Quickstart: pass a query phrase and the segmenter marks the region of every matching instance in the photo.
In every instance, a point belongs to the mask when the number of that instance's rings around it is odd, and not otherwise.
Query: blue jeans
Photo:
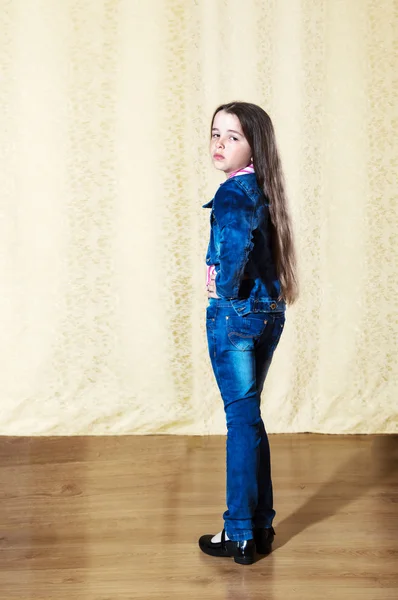
[[[260,411],[260,397],[273,354],[282,333],[285,320],[285,312],[252,312],[243,317],[238,315],[228,300],[210,298],[206,318],[206,325],[209,353],[214,373],[224,404],[227,428],[226,453],[226,499],[227,509],[223,515],[225,531],[230,539],[235,541],[253,538],[253,527],[271,527],[274,516],[269,443]]]

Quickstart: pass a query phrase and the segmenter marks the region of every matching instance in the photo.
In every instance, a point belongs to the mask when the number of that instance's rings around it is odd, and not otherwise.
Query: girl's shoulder
[[[221,184],[216,193],[215,198],[234,197],[237,199],[240,198],[242,202],[247,202],[256,204],[260,199],[264,202],[264,193],[258,183],[254,173],[253,173],[232,177]]]

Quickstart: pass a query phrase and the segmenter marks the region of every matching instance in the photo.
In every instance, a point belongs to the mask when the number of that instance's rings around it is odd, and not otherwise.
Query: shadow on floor
[[[396,478],[398,471],[398,435],[383,435],[370,438],[363,450],[357,450],[352,456],[336,469],[331,478],[321,486],[311,497],[289,516],[279,523],[277,527],[277,534],[273,547],[274,551],[283,546],[307,528],[336,514],[356,500],[378,486]]]

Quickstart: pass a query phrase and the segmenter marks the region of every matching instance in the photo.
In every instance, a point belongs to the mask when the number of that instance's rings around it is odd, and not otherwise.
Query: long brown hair
[[[285,181],[277,146],[273,124],[268,114],[260,107],[254,104],[243,102],[233,102],[219,106],[215,111],[211,123],[212,130],[215,115],[222,110],[238,117],[244,134],[251,148],[256,177],[269,203],[270,216],[272,225],[272,243],[277,272],[281,287],[281,297],[289,304],[293,304],[298,296],[298,286],[296,256],[291,218],[285,191]]]

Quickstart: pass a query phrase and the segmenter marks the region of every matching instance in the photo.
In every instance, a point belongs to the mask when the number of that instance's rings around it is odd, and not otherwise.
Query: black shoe
[[[273,527],[268,528],[253,528],[254,539],[256,544],[256,549],[259,554],[268,554],[271,552],[275,534]]]
[[[251,564],[254,562],[255,550],[255,543],[254,539],[245,540],[239,541],[225,540],[225,529],[222,529],[221,542],[215,543],[211,542],[213,535],[204,535],[199,538],[199,547],[203,552],[212,556],[223,557],[234,557],[234,562],[241,564]]]

